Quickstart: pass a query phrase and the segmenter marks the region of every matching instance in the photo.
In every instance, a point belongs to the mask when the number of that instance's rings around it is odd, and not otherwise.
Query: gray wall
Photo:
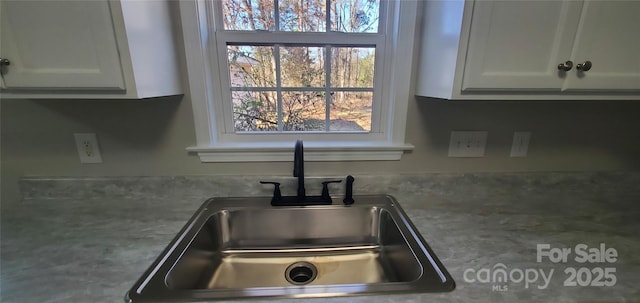
[[[606,101],[593,102],[525,101],[476,101],[454,102],[419,98],[411,101],[407,121],[407,141],[417,146],[414,151],[405,155],[400,161],[334,163],[306,163],[306,173],[310,175],[334,175],[371,173],[386,174],[433,172],[638,170],[640,166],[640,102]],[[196,144],[190,101],[187,96],[138,101],[91,100],[1,100],[2,176],[2,204],[16,202],[17,192],[16,181],[21,176],[118,176],[263,174],[290,175],[292,168],[291,163],[200,163],[199,158],[185,151],[185,147]],[[447,158],[447,152],[450,130],[489,130],[487,153],[485,158]],[[94,132],[98,134],[103,158],[103,164],[80,164],[75,148],[73,134],[77,132]],[[533,131],[529,154],[527,158],[509,158],[513,130]]]

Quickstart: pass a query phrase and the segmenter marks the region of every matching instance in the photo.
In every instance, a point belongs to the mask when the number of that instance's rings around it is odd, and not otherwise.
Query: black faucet
[[[303,140],[297,140],[295,144],[294,155],[294,165],[293,176],[299,178],[297,179],[298,187],[297,192],[297,196],[299,200],[305,200],[306,196],[304,185],[304,159]]]
[[[333,183],[339,183],[343,181],[341,180],[326,181],[322,182],[322,194],[319,196],[307,196],[305,191],[304,170],[304,159],[303,140],[297,140],[295,145],[294,154],[294,165],[293,176],[297,178],[297,196],[281,196],[280,183],[276,182],[271,182],[261,181],[262,184],[274,184],[274,194],[270,203],[274,206],[293,206],[316,205],[329,205],[333,203],[329,193],[328,184]]]

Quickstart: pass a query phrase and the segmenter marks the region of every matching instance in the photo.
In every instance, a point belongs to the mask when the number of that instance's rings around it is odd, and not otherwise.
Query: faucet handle
[[[355,202],[353,198],[353,184],[355,180],[354,176],[348,175],[346,179],[345,193],[345,197],[343,201],[344,205],[350,205],[354,203]]]
[[[275,203],[281,202],[282,198],[281,192],[280,189],[280,184],[279,182],[261,181],[259,182],[262,184],[270,184],[274,185],[274,191],[273,196],[271,202],[272,206]]]
[[[329,200],[331,199],[330,196],[328,188],[328,184],[333,183],[340,183],[343,181],[341,180],[333,180],[329,181],[326,181],[322,182],[322,186],[323,186],[321,195],[322,199]]]

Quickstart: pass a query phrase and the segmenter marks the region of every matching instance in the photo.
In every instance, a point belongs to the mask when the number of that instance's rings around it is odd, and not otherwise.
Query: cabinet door
[[[124,90],[124,84],[118,51],[108,1],[104,0],[95,1],[0,1],[1,17],[1,40],[0,57],[10,59],[10,66],[5,67],[3,77],[7,89],[111,89]]]
[[[474,6],[469,41],[462,86],[463,90],[494,90],[560,91],[567,73],[558,71],[558,64],[570,60],[570,55],[580,16],[582,2],[571,0],[534,1],[530,0],[512,0],[508,1],[476,1]]]
[[[577,64],[587,61],[592,63],[591,69],[587,71],[574,70],[564,85],[566,90],[613,90],[620,91],[631,90],[640,91],[640,1],[627,1],[585,1],[580,24],[577,35],[572,57]]]

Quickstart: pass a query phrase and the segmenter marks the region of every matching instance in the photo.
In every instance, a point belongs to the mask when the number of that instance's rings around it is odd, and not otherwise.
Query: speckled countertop
[[[355,193],[386,193],[395,196],[457,283],[457,289],[450,293],[365,296],[344,298],[288,300],[292,302],[499,302],[533,301],[540,302],[587,302],[640,301],[640,234],[640,173],[488,173],[484,174],[436,174],[389,176],[356,176]],[[206,198],[214,196],[243,196],[270,195],[270,189],[256,183],[260,178],[284,181],[284,194],[295,189],[292,177],[204,177],[164,177],[71,179],[59,178],[26,178],[20,181],[25,200],[10,207],[3,208],[1,226],[1,302],[121,302],[124,294],[155,259]],[[548,257],[537,263],[537,244],[548,244],[552,248],[571,248],[573,252],[579,243],[598,249],[601,243],[616,250],[617,262],[593,263],[577,263],[572,252],[567,262],[552,263]],[[615,268],[614,286],[563,286],[570,275],[564,270],[583,267],[596,275],[597,268]],[[545,288],[541,276],[527,285],[518,279],[518,271],[554,272]],[[508,282],[485,281],[499,265],[513,276]],[[311,177],[307,182],[307,192],[320,191]],[[584,283],[587,273],[580,277]],[[609,274],[608,284],[614,282]]]

